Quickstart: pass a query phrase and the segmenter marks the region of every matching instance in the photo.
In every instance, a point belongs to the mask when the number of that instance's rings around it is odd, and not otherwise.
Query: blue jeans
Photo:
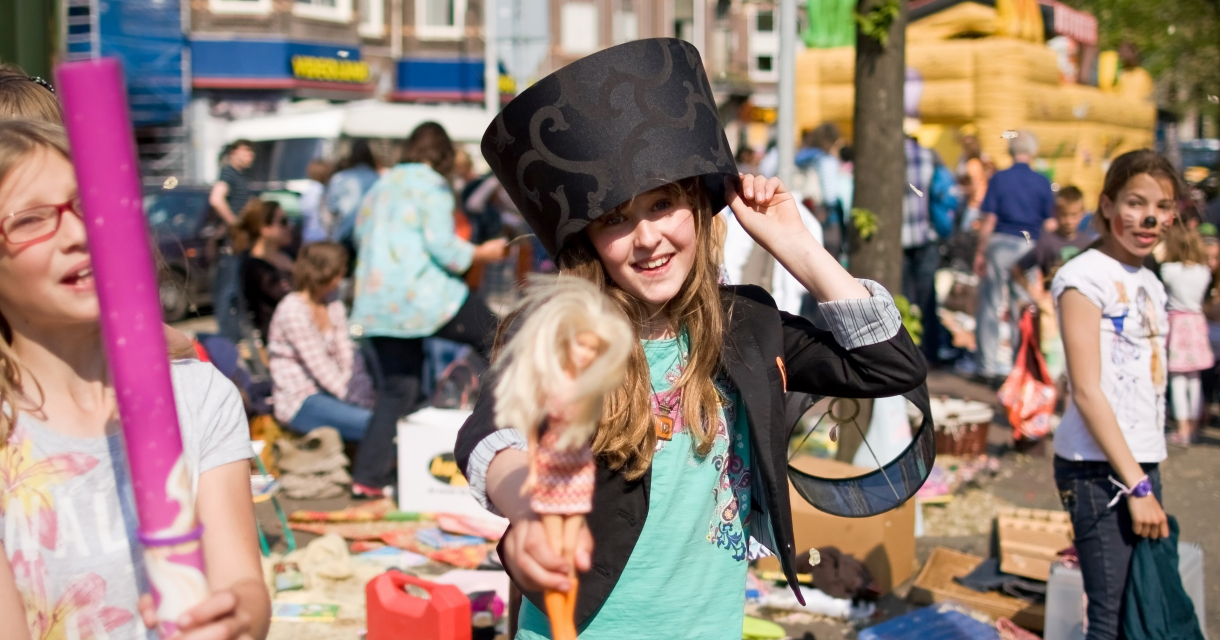
[[[1087,640],[1113,640],[1121,637],[1122,606],[1134,548],[1140,538],[1133,532],[1131,515],[1125,497],[1112,508],[1107,507],[1119,489],[1109,481],[1109,476],[1119,476],[1107,462],[1071,461],[1055,456],[1054,461],[1054,474],[1061,501],[1071,518],[1088,605],[1087,609],[1088,627]],[[1152,484],[1155,497],[1161,502],[1162,494],[1159,470],[1157,464],[1142,464]]]
[[[1018,346],[1019,339],[1018,324],[1020,317],[1018,301],[1023,294],[1014,288],[1011,277],[1011,269],[1022,256],[1033,247],[1023,237],[1000,233],[992,233],[985,251],[986,271],[980,283],[978,294],[976,336],[980,375],[993,376],[1005,373],[998,370],[999,326],[1000,313],[1006,290],[1011,310],[1009,323],[1013,349]]]
[[[241,257],[232,253],[228,247],[224,247],[218,255],[216,272],[213,287],[213,312],[217,321],[219,334],[235,343],[241,341],[240,316],[240,277]]]
[[[290,426],[295,431],[304,433],[318,427],[333,427],[339,432],[344,441],[357,442],[362,440],[367,430],[372,410],[342,401],[328,394],[319,392],[308,397],[292,419]]]
[[[934,241],[921,246],[904,248],[902,270],[902,292],[909,302],[918,306],[921,312],[922,334],[920,347],[928,364],[936,364],[939,360],[940,331],[941,327],[937,310],[935,286],[935,275],[941,261],[940,244]]]

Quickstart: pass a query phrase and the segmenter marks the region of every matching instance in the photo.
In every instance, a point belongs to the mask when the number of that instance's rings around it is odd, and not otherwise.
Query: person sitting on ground
[[[245,298],[246,307],[261,338],[266,339],[271,319],[277,305],[291,289],[292,259],[282,250],[292,242],[291,228],[286,215],[277,202],[254,199],[246,206],[234,231],[234,248],[243,258],[241,266],[241,290]]]
[[[360,352],[349,336],[344,305],[336,296],[348,262],[346,251],[338,242],[324,241],[305,246],[296,260],[293,271],[293,290],[280,301],[270,322],[268,352],[273,388],[272,395],[276,420],[303,434],[321,425],[337,429],[345,441],[359,442],[367,429],[374,397],[371,383]]]

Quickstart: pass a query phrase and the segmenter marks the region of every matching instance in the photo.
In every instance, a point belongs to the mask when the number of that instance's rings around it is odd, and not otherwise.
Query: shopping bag
[[[997,396],[1006,409],[1009,421],[1014,431],[1014,439],[1038,439],[1051,432],[1051,420],[1057,399],[1057,391],[1039,347],[1039,340],[1034,328],[1035,307],[1024,310],[1020,324],[1021,345],[1013,370],[999,390]]]

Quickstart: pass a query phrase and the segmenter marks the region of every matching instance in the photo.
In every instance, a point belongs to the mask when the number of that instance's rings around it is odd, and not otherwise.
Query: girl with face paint
[[[1070,392],[1067,409],[1055,438],[1054,472],[1062,502],[1073,520],[1088,606],[1088,640],[1119,637],[1120,611],[1134,547],[1140,537],[1159,538],[1169,535],[1169,522],[1162,508],[1158,463],[1165,458],[1164,412],[1166,385],[1166,337],[1169,327],[1166,289],[1144,263],[1175,217],[1179,188],[1176,173],[1168,161],[1151,150],[1137,150],[1116,158],[1107,172],[1096,220],[1102,236],[1099,244],[1069,261],[1056,275],[1052,287],[1066,352]]]

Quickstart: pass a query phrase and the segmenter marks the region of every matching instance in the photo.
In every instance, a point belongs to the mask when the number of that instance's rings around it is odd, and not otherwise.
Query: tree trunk
[[[890,28],[888,42],[884,48],[875,40],[857,29],[854,119],[854,207],[870,210],[877,218],[876,231],[865,241],[853,233],[850,251],[851,272],[858,277],[875,280],[895,294],[902,291],[902,248],[901,244],[902,202],[907,185],[903,127],[904,105],[906,0],[899,0],[900,11]],[[865,14],[886,0],[860,0],[858,11]]]

